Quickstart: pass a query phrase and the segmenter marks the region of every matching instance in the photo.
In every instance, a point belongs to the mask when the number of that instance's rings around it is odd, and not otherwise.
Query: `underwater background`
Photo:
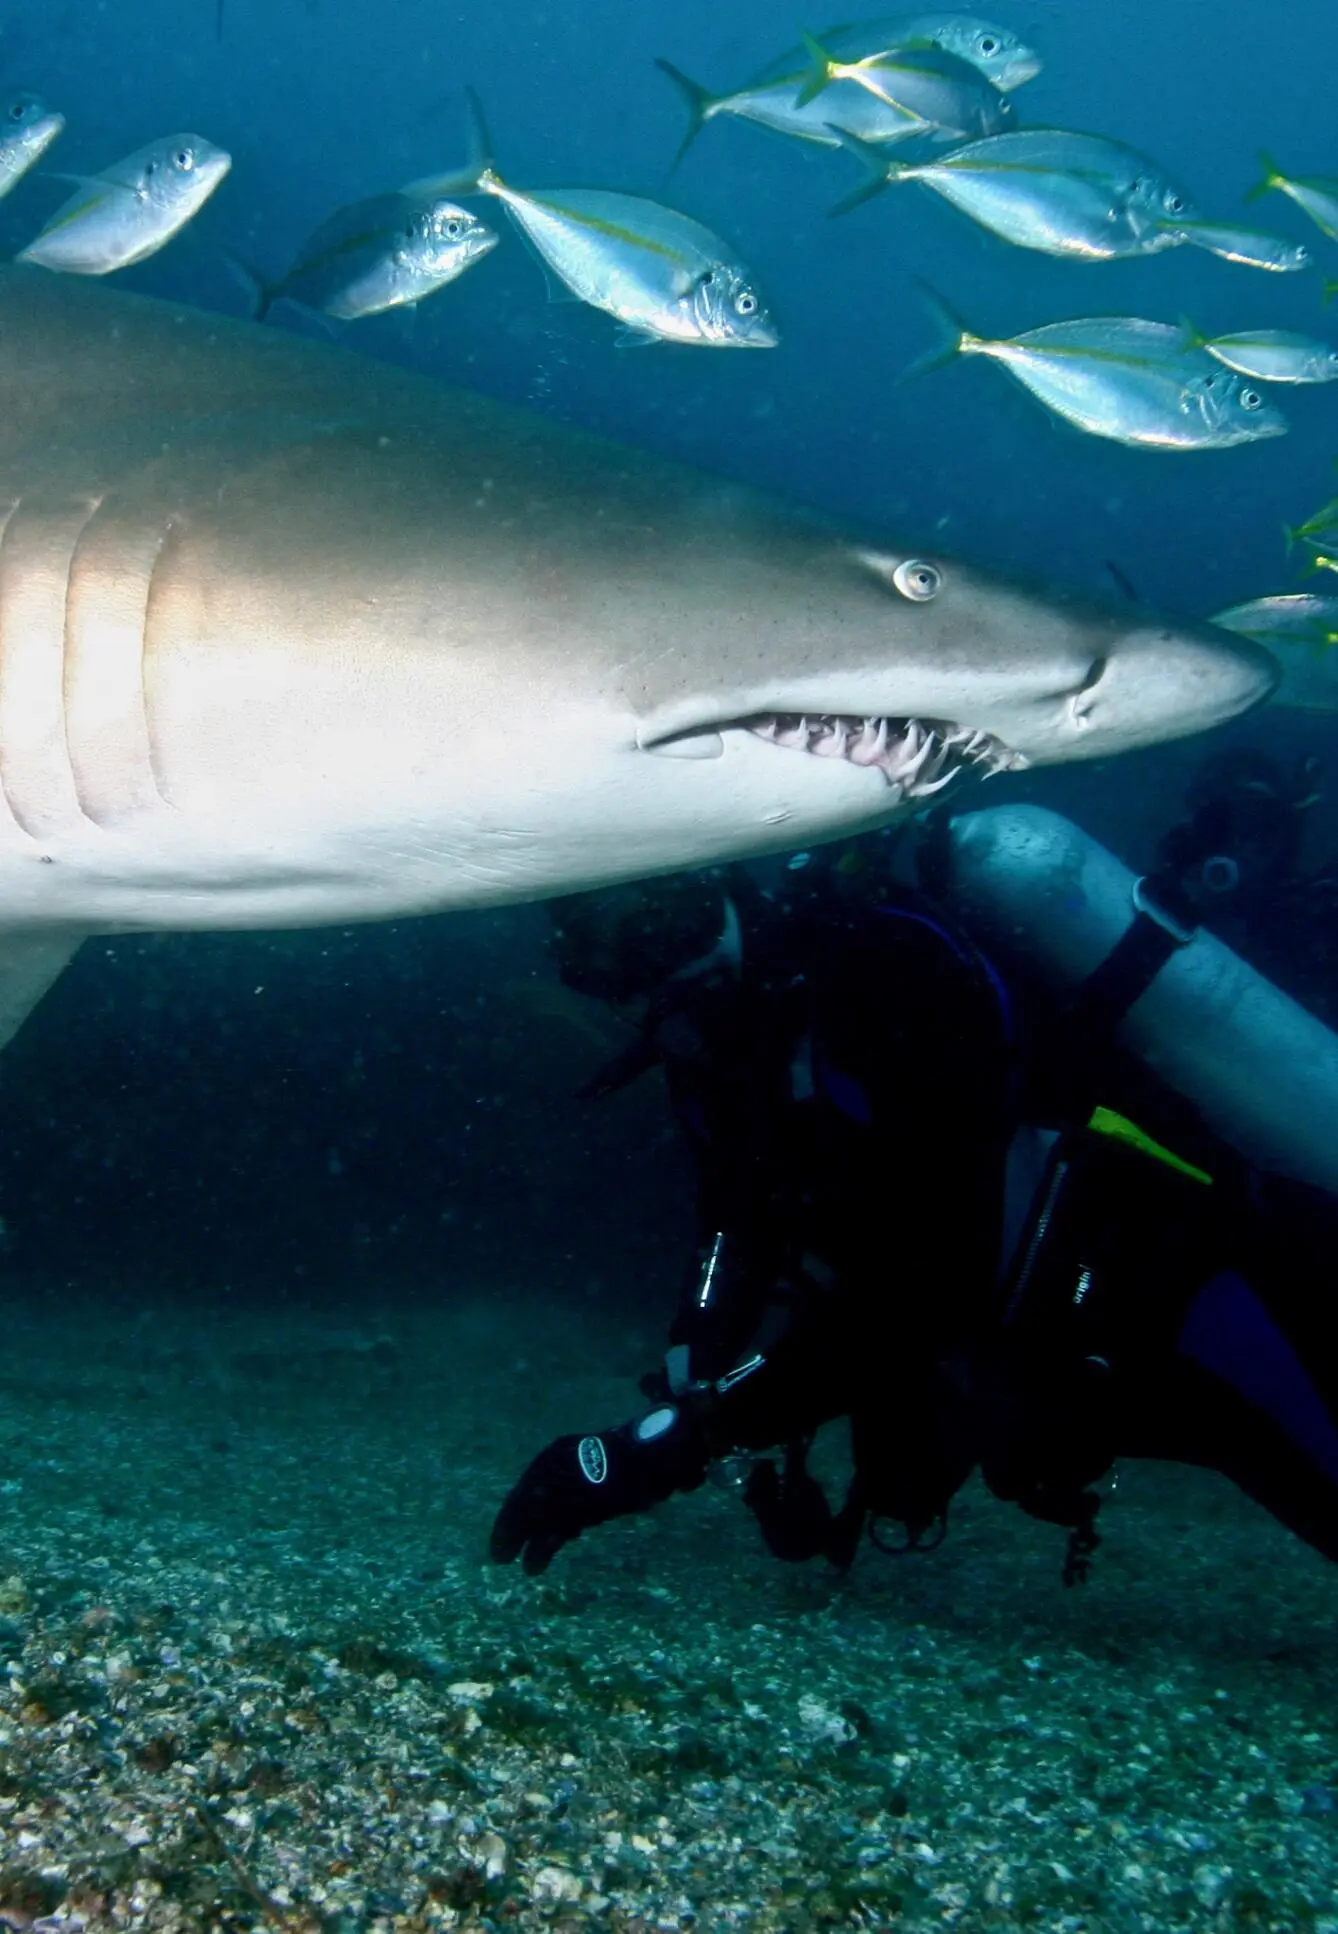
[[[853,1587],[781,1575],[712,1496],[585,1541],[558,1583],[487,1582],[481,1559],[498,1489],[543,1437],[620,1405],[658,1348],[689,1234],[690,1172],[659,1093],[644,1087],[584,1113],[570,1096],[617,1037],[554,979],[537,908],[296,934],[126,937],[89,942],[0,1064],[0,1524],[0,1648],[43,1618],[106,1658],[168,1655],[196,1614],[247,1670],[218,1697],[306,1715],[314,1647],[358,1693],[319,1766],[304,1761],[316,1722],[273,1718],[279,1743],[240,1744],[233,1826],[202,1825],[155,1868],[152,1849],[194,1813],[173,1787],[141,1840],[92,1806],[62,1857],[84,1894],[0,1841],[0,1924],[215,1927],[675,1926],[1140,1929],[1338,1929],[1338,1744],[1333,1733],[1332,1583],[1321,1564],[1224,1489],[1145,1477],[1086,1604],[1059,1593],[1051,1539],[975,1501],[942,1558]],[[1077,435],[980,361],[902,377],[936,340],[917,277],[988,334],[1086,313],[1190,318],[1207,333],[1267,325],[1338,337],[1316,274],[1268,275],[1192,250],[1091,265],[1020,252],[909,185],[833,221],[857,164],[722,117],[707,125],[665,189],[685,113],[657,55],[714,87],[735,85],[822,20],[764,0],[457,6],[413,0],[10,0],[0,21],[0,73],[59,104],[69,123],[51,164],[79,173],[171,128],[195,128],[233,153],[230,179],[173,246],[117,281],[240,316],[248,299],[227,257],[276,273],[331,208],[464,160],[466,83],[483,97],[503,172],[525,186],[596,184],[669,199],[733,240],[758,276],[784,339],[764,357],[616,346],[607,316],[547,300],[543,277],[515,236],[408,323],[393,315],[338,329],[350,346],[977,560],[1201,615],[1299,582],[1282,534],[1333,491],[1338,385],[1282,393],[1290,434],[1221,453],[1153,453]],[[1295,173],[1338,173],[1338,19],[1329,0],[990,0],[1045,64],[1016,98],[1021,121],[1105,132],[1155,156],[1215,220],[1256,222],[1312,244],[1323,275],[1338,275],[1338,252],[1281,196],[1246,210],[1264,148]],[[1231,742],[1319,762],[1307,862],[1338,848],[1332,720],[1270,711],[1206,740],[990,789],[1064,809],[1134,864],[1146,864],[1204,753]],[[601,1885],[533,1884],[516,1907],[468,1764],[469,1712],[543,1790],[525,1828],[564,1874],[563,1820],[620,1840]],[[454,1769],[414,1791],[428,1850],[408,1848],[378,1767],[431,1728]],[[214,1745],[145,1718],[127,1767],[147,1787]],[[0,251],[14,253],[67,192],[39,170],[0,206]],[[670,1886],[679,1798],[700,1831],[736,1809],[734,1838]],[[335,1791],[345,1768],[360,1824],[317,1843],[301,1782]],[[104,1719],[52,1666],[42,1754],[69,1713],[94,1737]],[[797,1839],[744,1817],[744,1787],[779,1816],[798,1792],[815,1813]],[[1097,1861],[1064,1808],[1075,1780],[1113,1837]],[[896,1821],[895,1877],[861,1852],[859,1818]],[[0,1723],[0,1802],[28,1803],[15,1742]],[[620,1826],[596,1812],[586,1753],[611,1793],[642,1795]],[[809,1717],[768,1723],[766,1685],[783,1684]],[[286,306],[272,325],[326,336],[323,324]]]
[[[737,85],[813,25],[769,4],[454,8],[412,0],[181,0],[136,6],[42,3],[9,6],[0,38],[2,71],[60,105],[70,125],[53,153],[0,207],[0,246],[19,247],[68,191],[41,171],[92,168],[169,128],[195,128],[233,153],[231,176],[175,243],[117,282],[244,315],[249,299],[227,257],[276,275],[331,208],[465,160],[464,85],[480,91],[504,174],[526,186],[597,184],[668,199],[731,239],[755,272],[783,334],[765,356],[615,348],[610,319],[577,303],[550,303],[541,269],[501,215],[502,247],[417,312],[334,326],[346,343],[887,530],[1109,595],[1114,572],[1150,604],[1199,615],[1300,582],[1282,535],[1329,495],[1338,442],[1338,386],[1274,390],[1292,421],[1288,436],[1221,452],[1152,452],[1077,434],[981,359],[901,380],[939,339],[915,280],[925,278],[980,332],[1006,334],[1071,314],[1188,315],[1205,334],[1268,324],[1324,335],[1321,278],[1338,270],[1338,248],[1279,194],[1246,209],[1264,147],[1301,175],[1332,168],[1334,19],[1322,0],[1243,0],[1222,12],[1192,0],[1034,5],[999,18],[1039,51],[1043,71],[1013,96],[1021,122],[1107,133],[1153,156],[1213,219],[1262,225],[1313,245],[1317,269],[1276,276],[1184,247],[1140,260],[1075,263],[1008,246],[921,188],[902,185],[836,221],[827,211],[861,179],[857,162],[721,115],[709,122],[666,187],[686,119],[681,97],[653,62],[663,55],[711,88]],[[6,1056],[0,1202],[9,1225],[70,1270],[156,1253],[186,1282],[246,1284],[227,1256],[291,1257],[304,1293],[380,1270],[380,1243],[426,1280],[472,1242],[506,1241],[513,1270],[560,1232],[594,1259],[637,1244],[683,1178],[619,1230],[609,1227],[604,1161],[624,1145],[589,1119],[560,1136],[540,1088],[564,1027],[517,1011],[543,961],[543,915],[527,909],[333,934],[124,939],[89,946]],[[1099,767],[992,785],[1079,812],[1085,826],[1137,864],[1178,813],[1184,780],[1221,735]],[[1290,758],[1325,751],[1325,717],[1272,711],[1229,731]],[[1311,816],[1312,861],[1338,843],[1338,818],[1323,798]],[[329,325],[285,303],[274,325],[328,337]]]

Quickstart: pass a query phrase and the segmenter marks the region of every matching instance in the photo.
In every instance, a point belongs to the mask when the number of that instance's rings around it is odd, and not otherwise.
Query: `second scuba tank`
[[[1199,928],[1175,949],[1123,1015],[1116,1038],[1171,1087],[1194,1103],[1209,1126],[1257,1165],[1338,1194],[1338,1036],[1211,934]],[[1037,806],[1016,804],[953,816],[948,829],[953,904],[965,925],[999,953],[1014,953],[1059,992],[1074,990],[1111,954],[1136,916],[1136,876],[1111,853],[1065,817]]]

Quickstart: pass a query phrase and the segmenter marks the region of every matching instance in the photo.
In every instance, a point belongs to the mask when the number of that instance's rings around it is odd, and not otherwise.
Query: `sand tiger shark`
[[[0,1040],[7,1039],[87,934],[133,930],[295,927],[517,901],[847,834],[885,822],[958,774],[1106,755],[1217,724],[1266,696],[1275,674],[1266,652],[1225,632],[1002,579],[969,564],[841,529],[748,490],[325,344],[33,269],[0,270]]]

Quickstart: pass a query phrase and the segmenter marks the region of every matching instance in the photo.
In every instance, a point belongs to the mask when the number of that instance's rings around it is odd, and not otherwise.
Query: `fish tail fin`
[[[655,64],[675,85],[686,102],[689,114],[688,126],[668,172],[671,177],[697,139],[716,97],[667,59],[657,57]]]
[[[472,86],[465,86],[467,117],[467,157],[464,172],[479,181],[485,173],[496,172],[492,140],[480,96]]]
[[[248,319],[258,322],[265,320],[276,298],[278,285],[267,282],[253,266],[233,253],[225,252],[222,260],[244,290],[248,304]]]
[[[801,108],[812,102],[829,84],[835,63],[829,51],[821,45],[813,35],[805,31],[801,34],[805,49],[810,58],[811,66],[795,97],[795,108]]]
[[[1285,554],[1290,555],[1295,544],[1300,540],[1301,534],[1299,530],[1284,523],[1282,527],[1284,536],[1285,548]]]
[[[938,342],[908,366],[900,379],[907,380],[945,366],[982,339],[969,330],[934,288],[920,278],[915,279],[929,314],[939,333]]]
[[[827,131],[841,147],[858,159],[866,172],[866,180],[829,209],[829,215],[836,218],[876,196],[891,182],[903,178],[909,164],[900,164],[885,157],[880,149],[834,124],[827,124]]]
[[[1178,319],[1178,326],[1181,333],[1183,348],[1204,348],[1210,340],[1201,332],[1190,318],[1182,314]]]
[[[1338,293],[1338,279],[1326,279],[1322,286],[1322,300],[1325,305]]]
[[[1244,199],[1247,203],[1258,200],[1278,185],[1282,178],[1281,174],[1273,157],[1266,151],[1261,151],[1259,157],[1261,169],[1261,179],[1247,191]]]
[[[472,86],[465,86],[467,143],[466,160],[461,168],[441,174],[418,178],[404,185],[400,193],[413,196],[432,196],[467,195],[480,192],[496,175],[491,139],[481,100]]]

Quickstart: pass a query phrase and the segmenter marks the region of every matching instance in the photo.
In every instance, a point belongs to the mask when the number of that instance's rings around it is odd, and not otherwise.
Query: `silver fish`
[[[312,233],[281,281],[260,285],[255,315],[261,319],[275,302],[288,299],[340,320],[364,318],[397,307],[414,305],[449,284],[496,246],[498,235],[468,211],[446,198],[422,201],[398,192],[370,198],[340,209]]]
[[[844,60],[857,60],[899,48],[928,44],[973,66],[994,88],[1010,93],[1040,73],[1042,63],[1034,50],[1010,29],[970,14],[946,12],[928,13],[882,18],[826,29],[816,39]],[[792,48],[766,71],[784,72],[802,64],[802,55]]]
[[[1313,257],[1306,245],[1268,232],[1233,224],[1225,224],[1193,219],[1168,223],[1177,241],[1201,248],[1233,262],[1277,273],[1295,273],[1312,265]]]
[[[1254,200],[1271,191],[1279,191],[1293,200],[1330,239],[1338,240],[1338,177],[1290,177],[1282,173],[1270,155],[1265,153],[1260,157],[1263,171],[1262,179],[1246,196],[1246,200]]]
[[[60,134],[66,125],[64,116],[50,107],[37,95],[21,90],[0,103],[0,198],[7,196],[17,183],[42,156]]]
[[[851,81],[883,104],[919,118],[919,132],[958,139],[982,137],[1003,131],[1012,116],[1012,103],[971,65],[933,46],[898,49],[857,59],[845,60],[808,35],[804,42],[813,64],[795,102],[800,109],[820,99],[830,88]]]
[[[1214,615],[1210,622],[1267,648],[1275,657],[1283,674],[1273,702],[1302,709],[1329,712],[1338,710],[1338,597],[1297,592],[1260,598],[1236,605]]]
[[[890,184],[912,180],[930,188],[980,225],[1016,245],[1055,255],[1097,260],[1156,253],[1178,245],[1181,238],[1166,225],[1192,213],[1187,196],[1150,161],[1130,148],[1101,137],[1050,128],[1012,131],[965,144],[940,157],[901,163],[844,134],[839,139],[864,164],[869,180],[836,206],[834,213],[845,212]]]
[[[922,131],[920,115],[879,99],[850,80],[834,81],[819,99],[801,105],[797,98],[811,70],[803,48],[792,48],[772,62],[744,87],[714,95],[666,60],[655,63],[676,83],[687,103],[691,120],[675,164],[690,147],[706,121],[721,115],[734,117],[828,148],[837,145],[832,125],[875,145],[897,142]],[[1009,92],[1035,76],[1042,66],[1034,51],[1010,30],[969,14],[929,13],[874,20],[831,28],[816,38],[837,59],[855,62],[905,48],[933,48],[968,64],[1001,92]]]
[[[774,347],[780,338],[749,271],[720,237],[688,216],[650,200],[611,190],[576,188],[531,193],[509,186],[495,170],[481,104],[468,89],[472,159],[462,172],[411,183],[405,193],[485,193],[501,201],[518,228],[557,281],[577,299],[609,313],[622,324],[619,343],[674,342],[718,347],[759,348]]]
[[[1192,340],[1227,367],[1261,381],[1294,384],[1317,384],[1338,380],[1338,348],[1317,339],[1285,330],[1266,329],[1206,337],[1194,332]]]
[[[100,276],[140,262],[158,251],[190,220],[226,176],[232,160],[226,152],[195,134],[177,134],[148,145],[94,177],[80,179],[79,187],[17,259],[68,273]]]
[[[933,305],[948,331],[944,348],[919,366],[942,363],[960,354],[982,355],[996,361],[1048,408],[1084,432],[1131,445],[1176,450],[1220,448],[1285,433],[1287,419],[1247,382],[1185,342],[1183,329],[1138,318],[1100,317],[1047,324],[1009,339],[987,339],[969,330],[930,292]]]

